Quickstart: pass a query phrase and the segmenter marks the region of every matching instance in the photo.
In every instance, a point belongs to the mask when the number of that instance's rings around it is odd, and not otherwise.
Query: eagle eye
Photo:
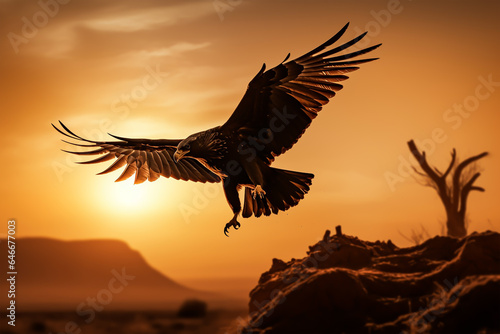
[[[190,144],[186,144],[183,146],[183,150],[185,151],[189,151],[190,149]]]

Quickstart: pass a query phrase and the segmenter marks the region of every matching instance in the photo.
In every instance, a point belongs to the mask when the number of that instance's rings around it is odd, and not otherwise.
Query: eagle
[[[348,28],[349,22],[329,40],[294,60],[289,60],[290,54],[278,65],[268,70],[265,63],[250,82],[241,100],[228,120],[222,125],[193,134],[184,139],[135,139],[108,134],[117,140],[110,141],[95,141],[84,138],[76,134],[59,120],[60,128],[52,124],[57,131],[73,140],[64,142],[87,149],[82,151],[62,151],[80,156],[101,155],[95,159],[78,163],[91,164],[114,160],[110,166],[99,174],[105,174],[125,167],[116,181],[122,181],[135,174],[135,184],[157,180],[160,176],[205,183],[221,182],[228,203],[234,215],[224,227],[226,237],[230,228],[238,229],[242,225],[236,220],[241,212],[243,218],[266,216],[286,210],[298,204],[312,185],[313,174],[270,167],[276,157],[288,151],[301,137],[323,107],[343,87],[340,83],[348,78],[347,73],[357,70],[359,65],[379,58],[356,58],[378,48],[380,44],[358,50],[348,50],[365,36],[366,32],[343,44],[335,45]],[[243,210],[238,192],[244,187]]]

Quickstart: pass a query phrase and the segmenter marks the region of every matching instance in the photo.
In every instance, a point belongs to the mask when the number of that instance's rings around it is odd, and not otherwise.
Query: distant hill
[[[170,279],[149,265],[138,251],[131,249],[125,242],[116,240],[96,240],[64,241],[46,238],[23,238],[16,240],[16,269],[17,273],[16,290],[16,303],[19,310],[42,309],[68,309],[75,310],[79,307],[82,312],[89,308],[96,308],[92,303],[107,310],[120,309],[157,309],[176,305],[185,299],[193,297],[207,299],[216,297],[215,295],[190,289]],[[7,260],[7,244],[4,238],[0,243],[0,254]],[[0,291],[8,291],[6,278],[0,281]],[[4,265],[4,274],[8,270]]]

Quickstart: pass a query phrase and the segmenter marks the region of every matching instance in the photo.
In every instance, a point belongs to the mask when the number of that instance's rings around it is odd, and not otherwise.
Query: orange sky
[[[0,4],[1,26],[1,82],[2,182],[1,221],[16,218],[18,236],[47,236],[64,239],[121,238],[143,254],[150,263],[175,279],[256,276],[269,268],[272,258],[302,257],[308,245],[317,241],[326,230],[341,224],[345,233],[369,240],[392,239],[397,245],[409,245],[397,231],[408,234],[423,223],[432,235],[440,233],[445,214],[434,191],[417,184],[410,176],[391,184],[386,180],[410,156],[405,142],[412,138],[426,144],[430,161],[443,169],[454,146],[462,158],[488,150],[492,155],[480,161],[484,171],[477,184],[486,188],[486,193],[472,193],[469,202],[471,230],[500,230],[500,190],[498,145],[500,137],[499,1],[410,1],[280,1],[246,0],[240,1],[74,1],[50,8],[54,17],[44,16],[37,2],[1,0]],[[236,106],[250,80],[265,61],[270,68],[283,60],[288,52],[297,57],[328,39],[348,21],[352,22],[343,42],[368,29],[367,44],[384,43],[372,54],[382,59],[365,65],[345,82],[345,87],[322,112],[295,147],[275,162],[278,167],[316,174],[311,191],[297,207],[269,218],[240,219],[243,227],[226,238],[222,229],[232,216],[220,187],[164,179],[132,187],[133,179],[114,184],[119,173],[94,176],[108,165],[75,166],[77,160],[59,150],[67,147],[49,124],[61,120],[76,132],[94,139],[103,139],[106,132],[128,137],[179,138],[224,123]],[[223,13],[216,11],[214,5],[233,3]],[[38,23],[36,30],[24,26],[26,21]],[[461,115],[452,108],[466,104]],[[153,81],[150,72],[159,73]],[[191,209],[188,217],[181,212]]]

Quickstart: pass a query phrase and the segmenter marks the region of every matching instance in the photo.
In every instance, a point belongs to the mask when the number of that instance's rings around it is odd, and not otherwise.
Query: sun
[[[146,183],[136,185],[130,182],[117,182],[108,186],[110,197],[110,202],[114,205],[121,207],[126,207],[132,209],[140,207],[144,207],[147,203],[148,199],[151,195],[152,187],[150,187],[150,184]]]
[[[145,182],[141,184],[133,184],[132,179],[120,182],[102,182],[97,189],[96,199],[105,210],[114,210],[125,213],[140,212],[153,209],[154,207],[159,205],[159,197],[165,198],[165,195],[163,191],[160,197],[160,184]]]

